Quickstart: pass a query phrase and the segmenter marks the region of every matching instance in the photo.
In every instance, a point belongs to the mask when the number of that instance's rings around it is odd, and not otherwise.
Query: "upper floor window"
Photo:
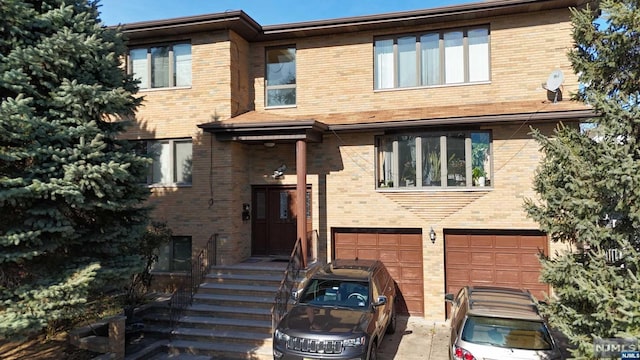
[[[134,77],[140,81],[139,85],[140,89],[160,88],[173,87],[186,87],[191,86],[192,80],[192,69],[191,44],[187,43],[179,43],[181,44],[164,45],[142,48],[134,48],[129,51],[129,63],[128,70]]]
[[[374,83],[375,89],[384,89],[453,84],[489,81],[489,27],[478,27],[458,30],[435,32],[380,38],[375,41],[374,52]]]
[[[296,51],[295,47],[287,47],[283,48],[275,48],[267,49],[266,54],[266,93],[265,95],[267,107],[282,106],[291,106],[296,104]]]
[[[479,132],[458,132],[397,135],[382,136],[377,139],[376,179],[378,188],[402,188],[407,189],[443,187],[454,188],[463,188],[491,186],[491,137],[489,132]]]
[[[150,185],[190,185],[192,182],[192,139],[168,139],[166,140],[149,140],[140,142],[139,152],[147,154],[153,159],[145,182]]]

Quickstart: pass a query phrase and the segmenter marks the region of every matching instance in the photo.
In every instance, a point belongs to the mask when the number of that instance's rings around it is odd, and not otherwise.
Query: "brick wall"
[[[232,264],[251,255],[251,224],[241,220],[242,203],[251,203],[251,185],[276,184],[295,184],[295,145],[279,143],[275,148],[218,141],[197,129],[198,124],[225,119],[252,109],[264,111],[264,49],[269,46],[295,44],[297,49],[297,104],[295,108],[266,110],[279,115],[296,115],[449,105],[455,105],[545,99],[547,93],[540,87],[552,70],[563,69],[565,76],[564,93],[577,86],[566,56],[571,43],[568,11],[549,11],[544,13],[499,17],[478,23],[439,24],[442,28],[491,23],[491,84],[485,84],[384,91],[373,91],[373,38],[380,34],[372,32],[299,39],[274,43],[250,43],[233,33],[196,34],[193,38],[193,86],[189,89],[144,90],[145,103],[138,113],[138,126],[127,133],[129,138],[193,137],[194,141],[193,184],[189,187],[154,188],[151,202],[157,206],[153,217],[167,222],[176,235],[193,236],[193,251],[196,255],[214,233],[220,240],[219,263]],[[381,192],[374,189],[374,133],[326,134],[321,144],[309,144],[307,162],[308,170],[307,183],[312,185],[313,229],[319,230],[320,259],[331,259],[330,231],[332,227],[420,227],[424,235],[425,318],[443,321],[444,264],[443,229],[537,229],[537,225],[525,216],[522,206],[524,199],[536,196],[531,189],[532,176],[540,156],[537,145],[530,137],[528,124],[492,126],[494,142],[493,187],[484,191]],[[269,176],[282,162],[288,166],[287,175],[276,181]],[[436,229],[438,241],[433,245],[427,238],[430,227]],[[549,133],[554,125],[546,125],[543,130]],[[540,110],[553,105],[540,103]]]
[[[540,13],[530,13],[525,16],[507,16],[471,23],[443,24],[439,27],[417,28],[410,31],[437,30],[474,25],[490,24],[491,36],[491,84],[454,85],[425,88],[373,91],[373,44],[375,35],[407,33],[406,28],[382,33],[373,32],[287,40],[252,45],[252,73],[256,110],[264,110],[264,47],[292,44],[296,45],[297,89],[297,107],[285,109],[268,109],[270,113],[289,115],[350,112],[412,107],[457,105],[538,99],[545,100],[546,92],[541,86],[554,69],[561,69],[565,76],[564,89],[575,89],[577,80],[572,71],[566,55],[571,45],[569,15],[567,9]]]
[[[228,144],[222,144],[200,130],[196,125],[229,117],[240,108],[246,108],[250,98],[246,77],[248,66],[246,53],[248,49],[247,43],[235,35],[233,44],[225,32],[207,34],[195,34],[192,38],[192,87],[184,89],[156,89],[140,91],[139,95],[145,99],[136,116],[136,125],[127,132],[126,138],[135,139],[193,138],[193,186],[177,187],[154,187],[150,201],[155,208],[152,216],[157,220],[167,222],[175,235],[192,236],[192,249],[195,257],[213,234],[219,234],[221,245],[218,261],[222,263],[235,263],[248,255],[248,244],[238,247],[232,239],[243,225],[236,222],[236,217],[227,217],[228,209],[240,209],[238,195],[230,196],[231,185],[240,181],[238,171],[232,171],[235,157],[240,152],[230,153]],[[230,100],[232,95],[238,100],[234,103]]]

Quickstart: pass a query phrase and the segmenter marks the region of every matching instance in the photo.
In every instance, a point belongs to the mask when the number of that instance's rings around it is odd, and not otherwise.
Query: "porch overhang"
[[[216,136],[219,141],[234,141],[246,143],[262,143],[270,141],[287,142],[294,142],[300,140],[307,142],[316,143],[322,142],[322,136],[328,130],[328,126],[324,123],[313,120],[297,120],[293,121],[237,123],[212,122],[198,125],[203,131],[208,132]]]

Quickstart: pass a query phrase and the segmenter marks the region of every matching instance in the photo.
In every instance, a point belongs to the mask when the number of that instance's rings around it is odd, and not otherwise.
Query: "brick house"
[[[210,239],[217,239],[217,264],[233,264],[254,257],[288,258],[297,238],[303,241],[309,260],[329,261],[337,257],[381,258],[390,268],[401,290],[403,311],[439,321],[445,318],[443,295],[467,283],[521,286],[540,294],[550,290],[538,281],[537,252],[553,253],[554,247],[523,210],[523,200],[535,196],[530,185],[541,154],[529,131],[532,126],[549,134],[559,122],[575,124],[593,114],[581,104],[569,101],[569,94],[579,86],[566,55],[572,45],[569,7],[583,6],[584,0],[499,0],[415,11],[268,26],[262,26],[241,11],[127,24],[122,27],[129,39],[128,71],[139,78],[144,103],[126,137],[142,141],[142,149],[155,151],[155,161],[148,178],[155,219],[167,222],[176,237],[163,252],[155,274],[160,284],[179,277]]]

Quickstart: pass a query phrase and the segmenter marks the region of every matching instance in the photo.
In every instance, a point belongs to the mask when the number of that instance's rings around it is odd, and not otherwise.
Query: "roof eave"
[[[249,41],[269,40],[324,35],[371,30],[378,30],[400,26],[412,26],[447,21],[467,20],[495,16],[573,7],[581,7],[588,3],[597,3],[598,0],[498,0],[479,2],[420,10],[313,21],[265,26],[262,26],[241,10],[228,11],[220,13],[132,23],[119,26],[131,41],[142,41],[146,39],[185,35],[200,32],[227,30],[232,30]]]
[[[582,6],[587,3],[596,2],[591,0],[498,0],[478,2],[420,10],[380,14],[315,21],[263,26],[263,35],[270,40],[276,39],[326,35],[349,32],[357,32],[371,30],[379,30],[401,26],[411,26],[454,21],[467,20],[497,16]]]
[[[424,119],[406,120],[383,122],[351,124],[337,124],[328,126],[329,131],[369,131],[395,129],[408,129],[417,127],[434,126],[468,125],[477,124],[475,125],[502,123],[531,122],[568,121],[576,121],[585,120],[597,116],[592,110],[573,110],[570,111],[531,113],[489,115]]]
[[[218,13],[168,19],[131,23],[115,26],[120,28],[130,41],[142,41],[149,38],[154,38],[185,35],[200,32],[219,31],[232,30],[248,40],[257,39],[262,33],[262,27],[253,19],[241,10],[235,10],[222,13]]]

